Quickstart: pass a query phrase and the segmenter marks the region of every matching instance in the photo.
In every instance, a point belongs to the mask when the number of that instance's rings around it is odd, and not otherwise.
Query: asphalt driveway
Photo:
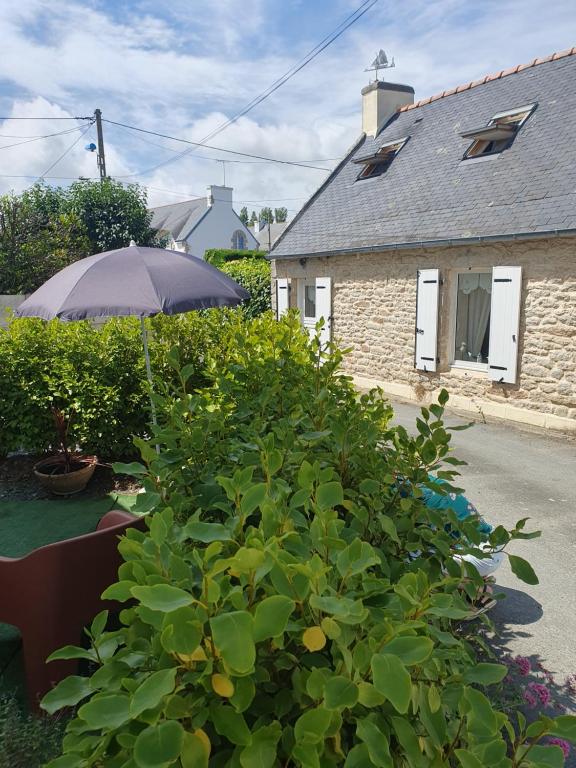
[[[478,423],[468,430],[453,433],[454,454],[469,464],[460,469],[462,477],[460,485],[488,522],[512,527],[517,519],[531,517],[526,530],[542,530],[542,537],[536,540],[515,542],[511,551],[531,561],[541,582],[536,586],[525,585],[514,576],[506,562],[497,574],[498,585],[507,596],[490,614],[499,628],[500,643],[511,652],[538,658],[563,682],[567,674],[576,674],[576,439],[528,431],[499,423]],[[396,421],[412,431],[419,408],[410,404],[394,403]],[[451,415],[447,419],[448,424],[464,423],[470,419]]]

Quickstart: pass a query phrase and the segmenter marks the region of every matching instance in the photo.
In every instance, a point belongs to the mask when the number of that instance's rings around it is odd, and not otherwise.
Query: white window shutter
[[[288,279],[284,278],[276,279],[276,294],[277,320],[289,310],[289,284]]]
[[[522,267],[494,267],[492,278],[489,354],[489,375],[493,381],[509,383],[516,383],[517,377],[518,343],[522,277]]]
[[[323,277],[315,279],[316,295],[316,319],[324,318],[324,324],[321,331],[320,338],[323,344],[331,341],[332,313],[332,302],[331,277]]]
[[[417,300],[415,346],[415,369],[433,372],[437,370],[437,351],[438,317],[440,275],[439,269],[418,270],[417,279]]]

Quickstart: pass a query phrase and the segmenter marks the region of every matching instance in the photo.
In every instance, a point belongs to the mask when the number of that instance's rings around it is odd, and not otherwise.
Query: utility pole
[[[96,109],[94,113],[96,123],[98,148],[97,163],[101,181],[107,177],[106,170],[105,158],[104,143],[102,125],[102,117],[100,109]]]

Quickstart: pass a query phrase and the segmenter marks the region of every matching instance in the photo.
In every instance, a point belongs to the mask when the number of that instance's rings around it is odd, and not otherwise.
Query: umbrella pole
[[[153,383],[151,367],[147,339],[147,333],[144,318],[140,316],[141,332],[143,343],[147,375],[150,391],[150,398],[152,421],[155,426],[157,426],[157,421],[156,410],[152,395],[153,387]],[[160,453],[160,448],[158,444],[156,444],[156,449],[157,453]]]

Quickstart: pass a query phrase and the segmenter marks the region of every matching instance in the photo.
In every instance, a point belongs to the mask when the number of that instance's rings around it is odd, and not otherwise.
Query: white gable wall
[[[233,233],[240,229],[244,234],[248,251],[258,249],[258,242],[251,233],[248,228],[244,226],[234,211],[232,205],[231,189],[230,194],[226,194],[229,188],[212,186],[212,195],[213,203],[191,233],[186,238],[188,253],[198,257],[203,258],[206,250],[213,248],[220,248],[229,249],[233,248]]]

